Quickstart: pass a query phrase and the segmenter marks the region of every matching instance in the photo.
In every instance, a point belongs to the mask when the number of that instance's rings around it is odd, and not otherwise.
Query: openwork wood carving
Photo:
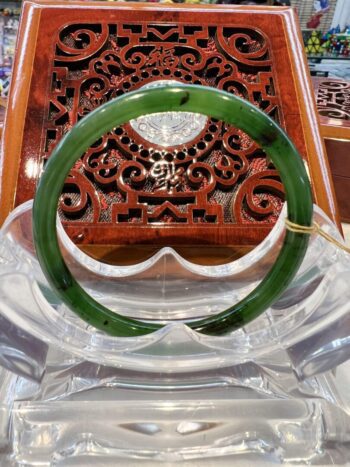
[[[318,111],[321,116],[333,119],[337,119],[350,122],[350,82],[338,80],[326,79],[324,80],[319,80],[316,92],[316,96]]]
[[[348,198],[348,194],[350,189],[350,169],[349,160],[350,138],[350,82],[341,79],[321,78],[312,78],[315,93],[318,112],[320,116],[321,130],[324,139],[330,166],[333,178],[334,186],[340,213],[341,220],[348,223],[350,219],[350,207]]]
[[[323,147],[320,143],[317,119],[310,103],[311,93],[293,10],[278,8],[267,10],[256,7],[172,5],[90,2],[63,2],[48,3],[44,0],[34,0],[24,5],[19,33],[20,52],[15,60],[11,96],[12,106],[8,109],[3,136],[0,224],[16,206],[33,198],[41,171],[53,148],[76,121],[107,100],[141,87],[172,81],[217,87],[244,97],[267,113],[283,127],[308,165],[315,201],[336,221],[337,215]],[[280,211],[284,196],[276,171],[259,148],[241,132],[205,117],[167,113],[132,121],[106,134],[85,153],[70,173],[60,203],[60,215],[69,236],[98,258],[118,256],[118,251],[153,251],[161,245],[200,247],[206,245],[244,247],[256,245],[269,233]],[[140,250],[127,245],[144,245]]]
[[[61,218],[66,222],[102,223],[143,225],[178,224],[189,226],[196,224],[222,224],[273,223],[279,214],[283,200],[283,188],[273,167],[270,167],[262,150],[240,131],[215,120],[193,114],[172,113],[137,119],[104,136],[84,154],[67,181],[60,207]],[[243,28],[165,24],[70,24],[59,31],[52,71],[52,85],[49,98],[50,104],[45,125],[45,159],[63,135],[84,115],[108,100],[151,83],[174,82],[213,86],[235,94],[249,100],[277,120],[280,103],[275,91],[274,77],[268,39],[255,29]]]

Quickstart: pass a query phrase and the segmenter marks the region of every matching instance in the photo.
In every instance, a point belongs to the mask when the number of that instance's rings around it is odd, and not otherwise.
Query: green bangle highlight
[[[226,92],[202,86],[179,85],[161,87],[132,92],[110,101],[87,115],[69,131],[56,147],[51,155],[39,182],[33,208],[33,235],[38,259],[45,277],[54,291],[71,310],[91,325],[113,336],[127,337],[144,335],[160,329],[162,325],[144,322],[122,316],[110,310],[96,301],[78,284],[65,264],[59,248],[56,227],[57,207],[65,181],[73,165],[90,146],[104,134],[116,127],[140,116],[156,112],[179,111],[200,113],[231,124],[245,132],[263,148],[279,172],[285,188],[288,208],[288,219],[297,224],[308,226],[312,223],[313,205],[310,184],[303,162],[296,149],[281,128],[269,117],[250,103]],[[257,317],[276,301],[293,279],[305,255],[309,238],[308,234],[287,231],[282,248],[273,266],[263,280],[246,298],[214,316],[185,323],[194,330],[208,335],[222,335],[241,327]]]

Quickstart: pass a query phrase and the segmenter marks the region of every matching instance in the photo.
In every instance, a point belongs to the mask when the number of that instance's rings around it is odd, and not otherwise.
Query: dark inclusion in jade
[[[239,126],[253,139],[262,145],[280,172],[286,191],[288,218],[296,224],[310,226],[312,219],[312,200],[310,183],[302,160],[296,149],[276,123],[250,104],[243,100],[224,92],[198,86],[183,86],[173,87],[165,87],[136,92],[111,101],[87,116],[75,126],[56,147],[41,177],[37,191],[33,208],[33,231],[36,250],[40,265],[51,287],[72,310],[88,323],[115,336],[134,336],[150,333],[160,328],[162,325],[134,320],[118,315],[93,299],[76,281],[64,261],[59,247],[56,229],[56,210],[65,180],[72,166],[78,159],[83,151],[92,144],[100,134],[110,131],[114,124],[118,124],[135,119],[150,112],[181,111],[207,114]],[[244,325],[266,310],[281,294],[287,288],[297,271],[305,254],[308,243],[308,235],[287,231],[282,248],[274,264],[263,280],[244,299],[218,314],[201,320],[186,322],[188,326],[197,331],[208,334],[224,334]]]

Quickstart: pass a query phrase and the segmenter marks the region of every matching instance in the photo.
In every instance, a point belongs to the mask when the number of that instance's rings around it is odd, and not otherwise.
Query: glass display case
[[[28,1],[24,7],[11,93],[2,143],[0,266],[0,464],[11,466],[166,465],[257,465],[286,464],[345,465],[349,458],[350,414],[337,367],[350,358],[350,255],[343,250],[338,215],[308,76],[304,52],[292,10],[249,7],[113,4],[112,3]]]

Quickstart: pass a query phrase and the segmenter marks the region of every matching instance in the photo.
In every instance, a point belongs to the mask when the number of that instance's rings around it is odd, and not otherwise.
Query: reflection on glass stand
[[[200,266],[184,259],[171,248],[166,247],[144,262],[130,266],[113,266],[99,263],[86,255],[71,242],[59,222],[58,237],[64,260],[77,281],[94,300],[114,312],[147,325],[163,325],[158,331],[135,337],[113,337],[79,318],[47,281],[35,252],[40,251],[32,232],[38,216],[31,201],[19,206],[11,213],[0,232],[0,349],[1,367],[0,406],[0,459],[3,464],[32,466],[115,465],[124,462],[153,465],[158,462],[194,461],[198,465],[242,462],[344,464],[349,458],[350,418],[345,405],[338,393],[332,369],[349,358],[350,301],[349,280],[349,255],[317,235],[310,235],[308,249],[297,275],[282,296],[255,319],[237,329],[221,335],[200,333],[188,327],[189,321],[210,319],[219,312],[242,300],[260,284],[285,246],[285,228],[286,208],[270,235],[247,256],[221,266]],[[324,230],[340,240],[340,234],[321,210],[314,206],[314,219]]]

